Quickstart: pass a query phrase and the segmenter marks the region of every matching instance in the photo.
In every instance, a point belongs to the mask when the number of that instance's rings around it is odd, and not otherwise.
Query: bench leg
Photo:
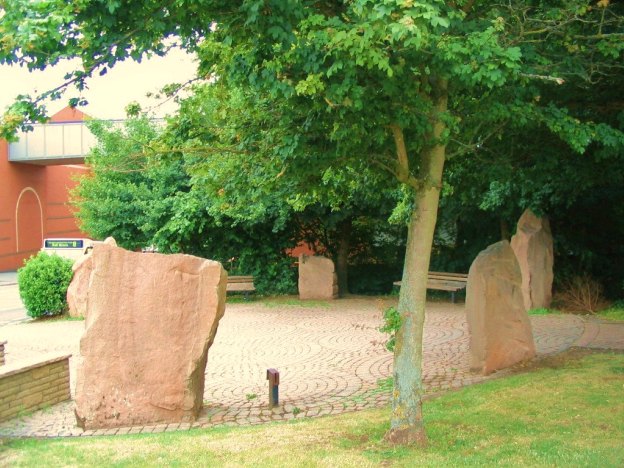
[[[455,303],[455,291],[452,291],[451,293],[452,303]]]

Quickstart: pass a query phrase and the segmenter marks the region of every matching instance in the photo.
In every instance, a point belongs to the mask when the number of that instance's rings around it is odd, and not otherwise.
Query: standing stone
[[[498,370],[535,357],[535,347],[530,322],[524,306],[521,287],[521,272],[517,261],[508,241],[502,241],[492,245],[478,255],[469,271],[466,295],[466,311],[470,337],[471,369],[486,375]]]
[[[334,264],[332,260],[319,256],[307,256],[302,254],[299,258],[299,278],[298,282],[299,298],[303,300],[308,299],[319,299],[323,300],[334,299],[338,296],[338,284]]]
[[[89,287],[93,265],[91,258],[91,253],[93,246],[102,243],[97,241],[92,241],[91,246],[84,255],[75,261],[72,267],[73,275],[72,279],[67,291],[68,313],[70,317],[86,317],[87,309],[87,295]],[[109,245],[117,246],[116,241],[111,236],[103,242]]]
[[[518,260],[522,274],[522,289],[525,307],[528,310],[539,308],[549,308],[552,298],[553,269],[554,257],[553,240],[548,220],[544,218],[537,217],[531,210],[527,209],[519,220],[516,233],[511,240],[511,246]]]
[[[204,378],[208,350],[214,339],[219,321],[223,314],[227,274],[220,263],[187,255],[145,254],[127,251],[109,244],[97,244],[91,253],[92,271],[87,290],[85,330],[80,345],[81,361],[78,368],[75,400],[78,425],[86,429],[107,428],[147,424],[189,422],[197,417],[203,402]]]
[[[91,253],[89,252],[75,262],[72,268],[73,272],[73,276],[67,291],[68,312],[70,317],[86,317],[87,307],[87,294],[91,277],[92,266]]]

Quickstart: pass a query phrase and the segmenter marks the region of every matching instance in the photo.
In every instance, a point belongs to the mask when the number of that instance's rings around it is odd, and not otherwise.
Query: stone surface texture
[[[532,211],[527,209],[519,220],[516,233],[511,240],[511,246],[518,260],[522,275],[522,291],[526,310],[549,307],[552,299],[553,268],[554,260],[553,240],[548,219],[537,217]]]
[[[68,312],[70,317],[78,318],[86,316],[87,308],[87,294],[89,287],[93,265],[91,258],[92,246],[104,243],[108,245],[117,246],[116,241],[111,236],[102,242],[96,241],[90,241],[91,248],[87,249],[86,253],[75,261],[72,268],[73,272],[72,280],[68,288],[67,292]]]
[[[337,277],[333,261],[327,258],[319,256],[307,256],[302,254],[299,258],[299,277],[298,282],[299,298],[303,300],[310,299],[316,299],[325,300],[338,298],[338,288]]]
[[[78,365],[75,398],[77,423],[86,430],[154,423],[177,423],[194,421],[202,407],[204,388],[204,376],[209,348],[214,339],[219,321],[223,314],[227,274],[220,263],[187,255],[145,254],[127,251],[106,243],[95,245],[90,255],[91,275],[85,301],[87,309],[85,330],[80,342],[81,361]]]
[[[534,357],[536,352],[530,321],[524,305],[522,293],[522,280],[519,265],[508,241],[502,241],[492,245],[478,255],[469,271],[466,296],[466,311],[470,337],[471,369],[485,375]]]

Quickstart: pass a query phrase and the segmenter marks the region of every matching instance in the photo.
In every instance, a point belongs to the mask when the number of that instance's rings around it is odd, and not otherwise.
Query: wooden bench
[[[254,278],[253,276],[228,276],[227,287],[227,292],[243,292],[245,299],[248,299],[249,294],[255,292],[255,287],[253,282]]]
[[[455,303],[455,293],[466,288],[468,275],[459,273],[433,272],[429,272],[428,275],[427,289],[451,291],[452,302]],[[392,284],[401,287],[401,281],[397,281]]]

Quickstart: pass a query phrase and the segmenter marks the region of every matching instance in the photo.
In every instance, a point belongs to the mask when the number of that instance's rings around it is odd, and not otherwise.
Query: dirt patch
[[[617,354],[624,354],[624,350],[613,350],[593,349],[576,347],[572,347],[565,351],[557,354],[553,354],[544,356],[540,356],[530,361],[519,364],[510,368],[509,371],[513,373],[527,372],[545,368],[552,369],[557,369],[566,366],[574,365],[574,363],[579,361],[586,356],[594,354],[602,354],[606,351]]]
[[[366,443],[370,440],[370,436],[368,435],[358,435],[347,433],[342,436],[351,441],[361,443]]]

